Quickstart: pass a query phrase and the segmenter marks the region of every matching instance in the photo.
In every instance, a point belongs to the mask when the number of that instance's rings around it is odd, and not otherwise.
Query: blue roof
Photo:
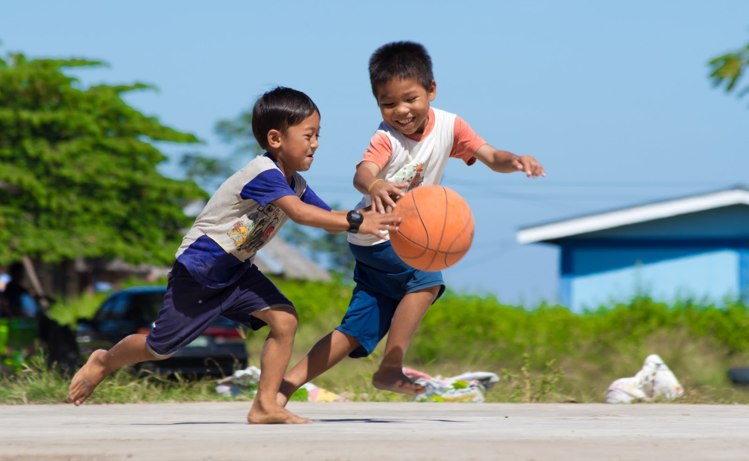
[[[738,185],[726,189],[645,203],[633,206],[621,208],[554,221],[521,228],[516,235],[519,243],[531,243],[547,241],[634,224],[735,205],[749,205],[749,187],[745,185]]]

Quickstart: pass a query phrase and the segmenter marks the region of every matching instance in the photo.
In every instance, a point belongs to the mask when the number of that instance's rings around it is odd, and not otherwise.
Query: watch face
[[[361,224],[363,220],[363,218],[362,214],[357,211],[353,210],[347,214],[347,220],[352,224]]]
[[[349,224],[349,228],[348,231],[353,233],[357,233],[359,228],[363,221],[363,217],[362,214],[355,210],[352,210],[347,213],[346,217]]]

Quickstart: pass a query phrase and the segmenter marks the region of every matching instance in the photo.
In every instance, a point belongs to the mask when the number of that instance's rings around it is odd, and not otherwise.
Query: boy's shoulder
[[[433,114],[435,119],[436,123],[442,122],[444,123],[448,123],[452,125],[457,117],[457,114],[444,110],[436,108],[431,108]]]
[[[245,174],[246,177],[252,178],[268,171],[276,171],[279,176],[277,177],[285,182],[283,175],[275,160],[267,153],[262,155],[259,155],[249,162],[244,169],[248,170]],[[307,182],[299,172],[294,172],[292,175],[293,180],[291,186],[296,192],[303,191],[307,186]]]
[[[282,174],[273,159],[265,155],[258,155],[232,174],[231,176],[227,178],[214,194],[225,193],[234,193],[232,191],[243,187],[250,182],[256,180],[256,178],[266,176],[267,172],[275,170],[282,176]]]
[[[279,169],[274,159],[267,154],[263,154],[257,156],[251,160],[243,167],[235,173],[245,177],[250,176],[255,176],[268,170],[277,170]]]
[[[265,169],[272,168],[276,167],[276,161],[267,153],[258,155],[248,162],[247,166],[252,166]]]

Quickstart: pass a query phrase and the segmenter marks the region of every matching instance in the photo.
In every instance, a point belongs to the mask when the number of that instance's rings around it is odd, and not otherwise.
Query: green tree
[[[184,230],[193,220],[185,216],[182,208],[191,201],[205,198],[206,194],[192,181],[169,179],[158,173],[157,166],[167,158],[156,148],[157,143],[197,143],[197,137],[162,125],[157,118],[145,115],[122,100],[127,92],[155,89],[143,83],[84,86],[70,71],[103,66],[101,61],[82,59],[30,59],[19,53],[0,54],[0,265],[28,256],[50,263],[78,258],[118,258],[135,263],[169,263]]]
[[[749,44],[741,48],[721,55],[714,58],[709,61],[710,73],[710,77],[715,87],[719,87],[723,86],[727,93],[738,91],[737,95],[740,99],[749,93],[749,84],[740,89],[736,86],[739,82],[743,83],[743,79],[745,72],[749,66]]]

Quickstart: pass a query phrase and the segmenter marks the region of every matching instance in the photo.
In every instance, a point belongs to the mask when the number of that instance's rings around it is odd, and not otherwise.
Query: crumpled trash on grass
[[[218,394],[230,397],[236,397],[246,393],[249,397],[254,397],[259,383],[261,370],[253,365],[245,369],[237,370],[230,376],[218,380],[215,390]],[[293,395],[291,400],[305,400],[311,402],[345,402],[349,400],[339,395],[310,383],[306,383]],[[298,394],[301,398],[295,398]]]
[[[404,368],[403,371],[405,375],[426,388],[426,392],[415,397],[415,401],[442,402],[467,402],[480,403],[485,401],[484,393],[492,388],[499,380],[499,376],[494,373],[481,371],[477,372],[466,372],[455,376],[444,378],[440,376],[433,377],[423,372],[409,368]]]
[[[251,365],[249,368],[234,371],[233,375],[218,380],[215,390],[218,394],[230,397],[236,397],[244,393],[248,393],[253,398],[256,392],[260,377],[260,369]]]
[[[606,394],[606,403],[630,403],[639,401],[672,400],[682,396],[685,391],[674,374],[657,354],[650,354],[645,360],[643,367],[635,376],[617,379],[609,387]]]

